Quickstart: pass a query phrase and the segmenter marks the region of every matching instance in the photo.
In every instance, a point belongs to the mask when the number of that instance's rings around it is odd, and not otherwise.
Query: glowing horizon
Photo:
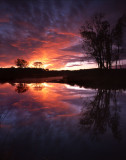
[[[102,12],[107,12],[110,19],[115,19],[112,17],[117,17],[120,15],[120,11],[125,14],[125,7],[120,2],[118,3],[109,2],[109,4],[104,0],[102,2],[98,0],[87,2],[86,0],[82,1],[81,0],[75,1],[66,1],[62,0],[57,2],[56,0],[48,1],[27,1],[23,0],[19,2],[15,1],[1,0],[0,3],[1,14],[0,17],[0,37],[1,41],[0,46],[0,67],[8,67],[15,66],[14,62],[17,58],[21,58],[29,62],[29,66],[32,67],[32,62],[39,61],[43,63],[45,68],[53,70],[69,70],[82,69],[93,68],[97,66],[92,58],[88,59],[82,48],[82,40],[79,33],[80,27],[84,24],[85,20],[87,20],[96,12],[100,11],[100,8],[102,8]],[[84,63],[81,62],[83,57]]]

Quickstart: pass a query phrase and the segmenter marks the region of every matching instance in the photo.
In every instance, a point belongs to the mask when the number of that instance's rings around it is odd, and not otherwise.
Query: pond
[[[0,85],[0,156],[2,160],[73,160],[79,160],[84,159],[88,160],[93,159],[112,159],[125,159],[126,157],[125,151],[126,151],[126,90],[96,89],[87,88],[76,86],[72,86],[67,84],[53,83],[5,83]]]

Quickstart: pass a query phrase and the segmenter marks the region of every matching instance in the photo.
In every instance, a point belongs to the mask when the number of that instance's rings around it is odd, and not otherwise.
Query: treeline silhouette
[[[84,53],[85,53],[94,59],[98,65],[98,68],[102,69],[106,68],[107,69],[111,69],[113,61],[114,62],[116,62],[116,69],[117,67],[117,63],[120,59],[120,56],[123,51],[123,44],[124,38],[123,39],[124,30],[125,26],[126,28],[126,15],[122,15],[117,21],[115,25],[111,24],[106,18],[105,20],[105,15],[101,13],[96,13],[87,21],[85,23],[82,27],[81,25],[80,33],[83,39],[83,45]]]
[[[37,78],[41,77],[46,76],[46,73],[48,70],[40,68],[0,68],[0,81],[3,82],[12,81],[16,81],[17,79],[26,78]]]
[[[23,59],[19,58],[15,61],[15,65],[19,68],[27,68],[29,64],[29,62]],[[42,68],[43,63],[41,62],[37,62],[39,61],[35,62],[32,64],[35,68]],[[12,68],[16,68],[14,67],[12,66]]]
[[[126,69],[113,69],[109,70],[103,69],[105,70],[97,69],[79,70],[71,71],[67,70],[61,71],[55,71],[57,70],[51,71],[47,71],[43,69],[35,68],[4,68],[0,69],[0,82],[2,83],[7,82],[14,83],[18,82],[25,83],[29,82],[30,83],[41,83],[45,80],[40,78],[56,77],[60,77],[60,79],[55,81],[51,80],[51,82],[66,83],[72,85],[76,85],[83,86],[89,88],[102,88],[109,89],[107,88],[114,89],[125,89],[126,87]]]

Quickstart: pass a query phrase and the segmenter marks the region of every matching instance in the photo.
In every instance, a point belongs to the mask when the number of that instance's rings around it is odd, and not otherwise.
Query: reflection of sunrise
[[[43,82],[45,83],[33,83],[27,84],[31,89],[35,88],[33,87],[37,85],[42,87],[46,87],[53,86],[51,84],[47,83]]]
[[[44,83],[31,83],[25,85],[28,87],[28,91],[24,93],[25,97],[25,99],[30,100],[28,97],[32,97],[31,101],[35,103],[35,102],[39,104],[38,106],[30,106],[24,105],[23,107],[30,111],[31,112],[35,112],[39,111],[41,114],[41,110],[44,109],[45,109],[46,116],[47,115],[51,115],[55,117],[53,118],[68,117],[73,117],[79,114],[80,109],[75,105],[71,106],[69,103],[64,101],[64,99],[68,99],[75,100],[73,99],[79,96],[78,94],[74,95],[76,96],[70,95],[69,91],[64,84],[45,83]],[[20,108],[23,103],[23,101],[21,101],[19,102],[14,104],[14,107]],[[11,89],[20,84],[16,83],[15,86],[11,87],[13,86],[9,85]],[[24,95],[22,94],[21,94],[22,96]]]
[[[30,83],[32,84],[27,84],[29,87],[29,93],[33,98],[34,100],[39,102],[46,106],[48,106],[48,109],[47,112],[51,109],[56,112],[64,112],[66,113],[61,116],[73,116],[77,115],[80,110],[79,105],[76,109],[76,105],[73,104],[73,113],[69,113],[68,115],[69,110],[71,112],[70,106],[67,102],[67,99],[69,102],[69,99],[73,100],[77,98],[78,97],[82,99],[82,94],[84,91],[85,95],[83,95],[83,98],[86,97],[93,95],[94,95],[95,92],[92,92],[92,90],[91,89],[81,88],[77,86],[71,86],[66,84],[50,83]],[[60,117],[58,114],[57,117]],[[91,94],[90,92],[91,92],[93,93]],[[74,95],[72,94],[75,93]],[[65,98],[65,102],[64,100]]]

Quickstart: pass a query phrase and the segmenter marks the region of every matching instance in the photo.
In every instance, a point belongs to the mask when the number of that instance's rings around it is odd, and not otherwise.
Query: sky
[[[82,49],[82,39],[79,32],[80,28],[85,22],[90,17],[97,12],[101,12],[105,13],[107,18],[112,22],[126,12],[126,4],[125,0],[0,0],[0,67],[8,67],[15,66],[15,61],[18,57],[26,60],[29,62],[29,66],[33,68],[32,64],[37,61],[41,61],[44,68],[53,69],[71,69],[69,70],[78,69],[83,69],[97,67],[93,59],[88,57]]]

